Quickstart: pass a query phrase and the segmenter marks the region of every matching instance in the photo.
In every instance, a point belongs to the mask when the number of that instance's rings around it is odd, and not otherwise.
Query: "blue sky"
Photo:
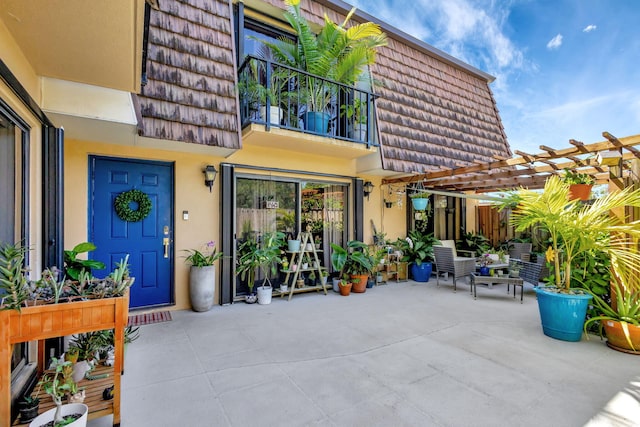
[[[589,143],[604,140],[602,132],[607,131],[618,137],[640,135],[640,0],[426,0],[351,0],[351,4],[432,45],[496,77],[491,85],[511,148],[538,154],[540,144],[559,149],[569,146],[569,138]]]

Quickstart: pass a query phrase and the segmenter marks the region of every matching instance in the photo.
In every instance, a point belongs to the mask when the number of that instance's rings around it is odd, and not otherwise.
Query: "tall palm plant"
[[[310,110],[321,111],[325,108],[333,94],[318,77],[348,85],[352,85],[363,77],[367,66],[375,62],[376,48],[387,44],[386,35],[377,24],[369,22],[346,27],[356,9],[351,10],[341,25],[336,24],[325,15],[325,24],[317,35],[313,32],[308,22],[302,15],[300,8],[300,0],[283,0],[287,7],[284,17],[296,33],[298,38],[295,42],[283,37],[275,41],[258,40],[269,47],[275,60],[280,63],[313,74],[299,83],[308,96]]]
[[[627,222],[622,218],[610,214],[611,211],[628,206],[640,207],[640,191],[629,188],[608,194],[588,205],[576,200],[569,200],[569,186],[556,176],[552,176],[545,183],[544,191],[540,192],[525,189],[521,189],[507,197],[499,204],[500,209],[515,207],[511,220],[517,231],[524,231],[532,227],[541,227],[549,232],[552,245],[547,252],[547,259],[554,263],[555,285],[564,293],[570,293],[571,283],[571,265],[575,257],[581,254],[596,251],[601,251],[609,255],[617,265],[623,265],[635,273],[640,275],[640,252],[628,250],[629,239],[640,239],[640,221]]]

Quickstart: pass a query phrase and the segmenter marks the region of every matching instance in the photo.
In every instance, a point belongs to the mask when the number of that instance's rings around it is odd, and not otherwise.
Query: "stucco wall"
[[[218,177],[211,194],[204,184],[202,170],[205,165],[214,164],[218,170],[220,162],[303,171],[321,172],[346,177],[336,180],[348,183],[355,172],[355,161],[310,154],[295,153],[258,147],[248,147],[227,158],[180,152],[172,152],[155,149],[85,141],[67,140],[65,144],[65,248],[69,248],[80,242],[88,241],[88,193],[89,189],[88,162],[89,155],[98,155],[174,162],[175,174],[175,199],[174,262],[176,298],[175,309],[186,309],[190,307],[188,292],[188,267],[183,261],[184,250],[198,247],[210,240],[217,241],[220,248],[220,190]],[[365,242],[372,243],[372,231],[369,218],[374,218],[376,226],[380,231],[382,222],[380,177],[358,176],[364,180],[371,180],[376,186],[368,201],[364,202],[365,230]],[[404,212],[395,208],[384,211],[384,228],[388,238],[393,239],[404,234]],[[189,211],[189,221],[182,220],[182,210]],[[264,171],[255,171],[251,173],[270,175]],[[305,177],[292,172],[291,176]],[[216,305],[220,296],[216,295]]]

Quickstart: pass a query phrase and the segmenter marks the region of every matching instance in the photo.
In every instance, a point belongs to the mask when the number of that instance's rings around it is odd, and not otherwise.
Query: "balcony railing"
[[[374,94],[326,79],[277,63],[248,55],[239,70],[238,85],[242,128],[252,123],[263,124],[266,128],[275,127],[365,144],[369,147],[378,145],[374,137]]]

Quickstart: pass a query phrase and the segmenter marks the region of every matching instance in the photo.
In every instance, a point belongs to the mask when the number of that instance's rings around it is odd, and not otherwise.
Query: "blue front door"
[[[91,258],[104,262],[107,267],[105,271],[93,271],[98,278],[108,274],[123,257],[129,254],[130,274],[135,280],[130,293],[130,306],[133,308],[172,304],[173,300],[173,235],[173,164],[160,162],[108,158],[90,156],[89,238],[98,248],[91,254]],[[132,189],[140,190],[148,196],[151,202],[151,209],[148,215],[140,221],[126,221],[120,218],[114,208],[114,202],[117,196]],[[133,211],[139,206],[132,201],[129,206]]]

